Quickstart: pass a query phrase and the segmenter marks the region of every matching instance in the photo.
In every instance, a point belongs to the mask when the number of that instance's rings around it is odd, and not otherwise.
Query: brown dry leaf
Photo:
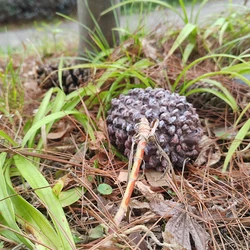
[[[116,184],[123,182],[127,182],[128,180],[128,171],[126,170],[121,170],[115,183]]]
[[[97,206],[100,211],[104,210],[103,209],[103,205],[105,208],[105,210],[111,214],[115,214],[115,213],[117,210],[117,208],[115,204],[102,196],[103,195],[97,195],[98,199],[97,200]]]
[[[139,232],[134,232],[129,235],[129,238],[136,246],[139,242],[138,248],[136,249],[144,250],[148,250],[148,249],[145,239],[142,239],[142,237]]]
[[[64,129],[56,132],[51,132],[47,135],[47,139],[55,140],[58,139],[62,138],[68,131],[70,129],[70,125],[68,124]]]
[[[142,202],[135,199],[133,199],[130,201],[130,205],[128,205],[132,208],[139,209],[150,209],[149,203],[147,202]]]
[[[141,42],[142,43],[142,47],[143,51],[146,56],[147,57],[153,59],[155,62],[157,59],[157,52],[156,48],[155,48],[150,44],[153,43],[147,40],[148,39],[143,38]]]
[[[227,129],[224,127],[219,127],[215,126],[217,127],[211,128],[211,130],[214,134],[216,137],[220,137],[222,139],[227,139],[229,140],[234,139],[238,132],[238,131],[233,128],[232,127]]]
[[[152,211],[158,215],[162,216],[163,217],[171,217],[177,214],[181,210],[183,209],[183,205],[181,203],[170,201],[172,200],[161,200],[153,199],[150,203],[149,205]]]
[[[92,150],[99,150],[101,148],[102,144],[102,142],[106,140],[106,138],[103,132],[101,131],[95,131],[94,133],[96,140],[94,141],[91,140],[90,145],[89,143],[89,148]]]
[[[164,200],[163,195],[161,194],[155,193],[155,192],[151,190],[150,186],[145,184],[141,181],[137,181],[135,185],[136,185],[136,186],[145,197],[149,200],[155,199]]]
[[[208,167],[209,166],[213,165],[220,161],[221,155],[221,153],[219,148],[215,141],[208,137],[209,136],[204,135],[199,143],[199,147],[201,148],[201,152],[197,158],[194,165],[201,166],[206,163],[208,163]]]
[[[111,59],[113,60],[117,60],[117,57],[118,59],[124,50],[127,51],[128,51],[128,48],[132,46],[132,44],[133,46],[135,42],[133,38],[129,38],[131,39],[128,39],[121,44],[121,45],[116,47],[111,55]]]
[[[91,158],[92,161],[98,161],[98,164],[102,165],[106,165],[109,161],[109,157],[111,160],[113,156],[114,155],[108,154],[108,156],[106,152],[102,152],[104,151],[102,150],[100,151]]]
[[[184,210],[180,210],[171,218],[170,218],[166,225],[165,230],[172,234],[174,237],[175,241],[182,245],[182,246],[188,250],[192,250],[191,241],[191,237],[197,250],[206,250],[208,246],[209,236],[209,235],[201,225]],[[192,211],[192,207],[190,206],[190,207]]]
[[[165,243],[167,243],[177,246],[173,249],[176,250],[186,250],[185,248],[177,243],[174,237],[170,232],[166,231],[162,233],[163,239]],[[169,247],[165,247],[164,245],[163,250],[170,250]]]
[[[164,175],[164,173],[154,170],[147,170],[146,172],[145,170],[145,175],[149,184],[153,187],[158,187],[169,186],[169,184],[166,179]]]

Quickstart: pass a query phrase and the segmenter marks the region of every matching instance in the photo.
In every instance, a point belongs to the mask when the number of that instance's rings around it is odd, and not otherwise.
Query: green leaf
[[[27,231],[30,235],[31,233],[35,239],[42,244],[48,247],[52,247],[55,249],[60,249],[61,246],[60,241],[60,237],[58,236],[48,220],[46,218],[40,211],[35,208],[14,191],[13,187],[9,188],[9,193],[12,194],[11,199],[12,202],[17,216],[17,220],[19,224],[23,226],[23,229]]]
[[[78,112],[78,113],[73,116],[83,125],[83,126],[85,130],[86,134],[88,134],[90,137],[92,141],[95,141],[96,140],[93,128],[92,127],[90,124],[91,124],[90,119],[88,119],[86,115],[83,114]]]
[[[194,43],[189,43],[186,47],[184,51],[182,60],[183,64],[186,64],[188,60],[189,57],[194,49],[196,44]]]
[[[75,249],[73,238],[65,215],[60,203],[58,199],[55,195],[52,189],[47,181],[37,168],[30,161],[23,157],[19,155],[14,155],[14,159],[16,166],[25,180],[29,183],[32,188],[43,203],[45,207],[46,207],[55,227],[58,234],[60,238],[61,249],[68,250]]]
[[[63,69],[63,58],[61,55],[60,61],[58,67],[58,75],[59,85],[62,91],[63,89],[62,79]]]
[[[234,59],[238,61],[245,62],[243,59],[233,55],[227,54],[214,54],[210,55],[207,55],[203,57],[201,57],[193,61],[185,67],[177,77],[173,86],[173,90],[175,90],[179,83],[182,78],[185,77],[186,72],[193,67],[203,61],[212,58],[212,59],[221,58],[230,58]],[[246,78],[243,77],[238,74],[232,74],[232,72],[222,70],[224,71],[211,72],[207,73],[202,76],[201,76],[196,79],[200,78],[200,79],[213,76],[219,74],[227,74],[239,77],[241,79],[244,81],[246,80],[248,82]]]
[[[220,47],[223,43],[223,40],[224,34],[228,26],[228,22],[225,22],[221,28],[221,29],[219,33],[219,41]]]
[[[57,112],[61,111],[62,108],[65,102],[66,94],[65,96],[64,90],[63,92],[60,88],[56,88],[55,87],[54,92],[57,92],[57,94],[52,103],[52,107],[51,112],[53,114]],[[46,125],[46,134],[48,134],[56,120],[52,120],[51,122]],[[37,143],[37,148],[40,149],[43,143],[43,139],[42,137],[39,141],[38,145]]]
[[[0,156],[0,209],[1,213],[0,214],[4,220],[3,224],[20,234],[17,234],[11,231],[6,230],[2,231],[0,229],[0,234],[7,235],[9,239],[10,239],[17,243],[24,243],[27,247],[32,247],[32,243],[24,237],[20,235],[22,234],[22,233],[16,222],[15,217],[15,211],[7,189],[6,180],[5,182],[3,167],[4,169],[4,164],[6,159],[7,153],[1,153]]]
[[[45,115],[49,112],[49,105],[51,97],[53,92],[53,88],[49,89],[51,90],[48,90],[43,100],[40,105],[37,113],[36,114],[31,127],[42,119],[43,119]],[[32,148],[34,144],[34,140],[37,130],[35,130],[29,137],[29,142],[28,147]]]
[[[79,112],[77,111],[61,111],[49,115],[45,117],[39,121],[38,121],[33,125],[32,126],[27,132],[23,139],[22,143],[22,147],[24,147],[26,145],[27,141],[29,141],[43,125],[50,123],[50,122],[71,114],[79,114]]]
[[[224,71],[230,71],[235,72],[241,75],[244,74],[250,73],[250,63],[246,62],[242,63],[239,63],[232,66],[225,67],[221,70]]]
[[[227,170],[228,166],[228,165],[236,150],[242,142],[242,141],[245,137],[250,129],[250,120],[249,118],[245,124],[244,124],[235,137],[235,138],[232,143],[229,149],[225,159],[222,171],[225,172]]]
[[[64,207],[69,206],[76,202],[77,201],[83,196],[84,192],[82,188],[78,187],[79,188],[68,189],[70,190],[60,192],[59,196],[59,200],[63,208]]]
[[[104,230],[103,226],[99,225],[97,226],[96,227],[89,230],[89,237],[92,239],[98,239],[104,236]]]
[[[56,196],[59,197],[60,194],[64,186],[64,181],[60,178],[56,183],[53,188],[53,191]]]
[[[97,188],[98,192],[104,195],[108,195],[112,193],[112,191],[113,191],[111,186],[105,183],[101,183],[103,184],[99,184]]]
[[[168,57],[172,55],[178,47],[182,44],[184,40],[188,38],[191,33],[196,29],[196,25],[189,23],[187,23],[183,28],[179,34],[171,48],[168,53]]]
[[[8,141],[8,142],[14,146],[18,146],[18,144],[8,135],[2,130],[0,130],[0,137],[1,137]]]
[[[216,21],[210,26],[206,29],[204,33],[203,38],[206,39],[211,35],[213,35],[213,34],[218,32],[219,29],[223,26],[226,21],[227,20],[223,17],[219,17],[221,18],[216,19]]]
[[[76,106],[76,105],[80,103],[84,97],[89,96],[95,96],[100,91],[98,87],[91,84],[89,84],[85,87],[83,87],[78,89],[74,91],[68,95],[66,96],[65,103],[62,109],[65,110],[73,110]]]

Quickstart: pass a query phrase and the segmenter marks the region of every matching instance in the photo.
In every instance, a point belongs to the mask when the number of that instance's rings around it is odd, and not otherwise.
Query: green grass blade
[[[188,95],[198,92],[209,92],[215,95],[221,99],[225,102],[231,107],[234,112],[239,110],[239,108],[236,100],[231,94],[227,88],[223,86],[220,82],[214,80],[198,78],[188,83],[181,89],[180,94],[182,94],[191,86],[197,82],[202,79],[205,82],[209,83],[217,89],[201,88],[198,87],[192,90],[188,91],[189,92],[185,94]],[[204,76],[206,75],[207,77],[206,73]]]
[[[23,243],[27,246],[31,248],[32,248],[32,243],[24,237],[20,235],[23,234],[17,224],[15,218],[15,213],[13,205],[8,192],[6,182],[4,176],[4,172],[3,170],[7,154],[8,153],[1,153],[0,156],[0,207],[1,215],[4,220],[4,224],[10,228],[21,234],[16,234],[10,231],[8,233],[8,237],[17,243]],[[1,230],[0,233],[1,235]]]
[[[92,141],[95,141],[96,140],[93,128],[92,127],[90,124],[94,123],[91,121],[90,122],[90,118],[89,118],[85,115],[81,113],[77,113],[79,114],[75,114],[74,117],[81,123],[85,130],[86,134],[88,134]]]
[[[178,85],[180,81],[185,75],[187,71],[199,63],[203,61],[208,59],[223,58],[230,58],[235,59],[243,63],[245,63],[247,62],[237,56],[226,54],[213,54],[211,55],[207,55],[203,57],[201,57],[195,60],[185,67],[176,79],[174,84],[173,86],[173,90],[175,90]],[[223,71],[219,71],[221,75],[222,74],[227,74],[232,75],[233,72]],[[244,81],[244,80],[248,80],[241,76],[238,76],[236,73],[235,76],[237,76]],[[216,74],[213,72],[211,72],[211,75]],[[202,77],[200,78],[206,78],[204,77],[200,76]],[[209,75],[210,75],[210,73],[206,74]],[[215,73],[218,74],[218,72]]]
[[[185,65],[187,63],[188,59],[195,47],[196,43],[189,43],[186,47],[183,54],[182,63]]]
[[[178,10],[171,5],[163,1],[157,0],[126,0],[128,1],[123,1],[107,9],[100,14],[103,15],[104,15],[111,11],[112,11],[116,8],[119,8],[127,4],[143,2],[144,3],[153,3],[162,6],[166,8],[168,8],[174,12],[183,19],[181,15]]]
[[[39,121],[36,122],[27,132],[22,141],[22,147],[24,147],[28,141],[32,139],[33,141],[33,137],[36,133],[42,126],[47,124],[58,119],[71,114],[77,114],[80,112],[76,111],[61,111],[49,115],[45,117]]]
[[[204,6],[208,1],[209,0],[203,0],[201,4],[199,6],[198,10],[197,10],[195,18],[194,23],[197,24],[200,13]],[[192,6],[192,7],[196,5],[196,0],[195,2]]]
[[[0,137],[6,140],[13,146],[18,146],[18,144],[7,134],[2,130],[0,130]]]
[[[179,3],[181,7],[184,17],[183,18],[184,23],[187,24],[189,21],[187,14],[186,8],[185,4],[183,0],[179,0]]]
[[[191,33],[196,29],[196,25],[189,23],[187,23],[183,28],[176,39],[168,53],[168,57],[172,55],[178,47],[182,44],[184,40],[188,38]]]
[[[43,100],[40,105],[38,110],[36,114],[32,124],[34,125],[34,124],[42,119],[49,111],[48,107],[50,102],[51,97],[53,92],[53,88],[51,88],[46,94]],[[32,148],[34,146],[34,142],[36,134],[34,133],[30,136],[29,140],[28,147]],[[35,132],[37,132],[36,130]]]
[[[225,34],[225,32],[228,26],[228,22],[225,22],[221,28],[219,32],[219,41],[220,47],[223,43],[223,39]]]
[[[73,110],[76,106],[76,105],[80,103],[83,97],[96,95],[100,90],[99,89],[96,85],[92,85],[92,83],[90,83],[85,87],[83,87],[78,89],[74,91],[68,95],[67,95],[65,99],[65,103],[62,109],[63,110]]]
[[[34,237],[34,239],[41,243],[41,244],[54,249],[59,249],[60,247],[60,239],[51,225],[44,215],[25,200],[20,196],[16,194],[16,193],[12,187],[8,189],[11,196],[11,200],[13,204],[17,218],[18,223]]]
[[[230,147],[226,156],[222,170],[222,172],[223,172],[227,171],[228,165],[235,152],[241,143],[242,141],[245,137],[250,129],[250,119],[247,120],[247,121],[242,127],[237,134]]]
[[[243,109],[235,123],[233,124],[235,128],[236,128],[242,118],[247,111],[250,110],[250,103],[248,103],[248,105]]]
[[[230,71],[240,74],[240,75],[245,74],[249,74],[250,72],[250,63],[248,62],[244,62],[246,63],[240,63],[230,66],[225,67],[221,70],[224,71]]]
[[[66,95],[63,90],[59,89],[61,88],[56,88],[55,87],[54,92],[57,92],[57,94],[52,103],[51,113],[53,114],[57,112],[61,111],[61,110],[65,103]],[[52,120],[51,122],[46,125],[46,134],[48,134],[51,129],[53,125],[56,120]],[[43,143],[42,137],[39,141],[38,145],[37,143],[37,148],[40,149]]]
[[[50,216],[56,229],[57,233],[60,238],[60,243],[61,247],[58,249],[67,250],[75,249],[74,241],[66,218],[64,212],[58,199],[54,194],[52,189],[47,181],[37,168],[30,161],[23,157],[19,155],[14,155],[14,159],[16,166],[25,180],[26,180],[35,191],[35,192],[39,198],[43,203],[47,209]]]
[[[61,57],[60,60],[58,67],[58,75],[59,85],[61,89],[62,91],[63,89],[62,77],[63,69],[63,57]]]

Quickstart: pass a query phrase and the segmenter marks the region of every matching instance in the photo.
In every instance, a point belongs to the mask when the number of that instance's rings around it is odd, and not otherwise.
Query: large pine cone
[[[83,82],[89,81],[88,80],[90,76],[90,70],[85,68],[73,68],[75,69],[63,70],[62,77],[62,85],[63,89],[66,94],[70,93],[78,88],[80,84],[85,83]],[[42,65],[44,66],[39,66],[36,71],[38,84],[40,88],[45,89],[50,89],[48,88],[59,86],[58,69],[58,65]]]
[[[164,150],[174,167],[181,167],[190,160],[194,159],[198,156],[199,152],[198,144],[202,135],[202,130],[198,115],[192,105],[186,101],[185,97],[160,88],[152,89],[153,88],[141,89],[137,88],[129,91],[128,95],[120,95],[120,97],[112,100],[112,105],[107,118],[108,131],[111,143],[115,146],[129,158],[133,139],[136,132],[136,124],[139,123],[142,116],[146,117],[150,123],[156,119],[160,120],[155,135],[157,143],[153,141],[149,141],[145,150],[144,160],[145,162],[145,168],[155,168],[158,170],[165,170],[169,165],[168,161],[162,152]]]

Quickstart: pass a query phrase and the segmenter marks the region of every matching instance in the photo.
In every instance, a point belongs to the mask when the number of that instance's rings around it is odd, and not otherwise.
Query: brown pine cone
[[[159,125],[156,131],[155,136],[157,143],[149,141],[145,150],[144,163],[145,161],[145,168],[155,168],[158,170],[163,170],[169,167],[169,163],[162,151],[166,153],[174,167],[182,167],[189,161],[196,158],[199,153],[199,149],[198,144],[203,134],[199,118],[195,110],[191,104],[187,102],[185,97],[160,88],[153,89],[151,88],[143,89],[137,88],[129,91],[128,95],[120,95],[120,97],[112,100],[112,106],[108,113],[107,121],[108,131],[111,143],[117,147],[123,153],[128,157],[130,156],[131,147],[134,136],[136,132],[136,126],[140,121],[141,117],[145,116],[150,123],[157,119],[159,120]]]
[[[228,105],[225,102],[216,96],[208,92],[198,92],[187,96],[187,100],[193,104],[195,108],[208,108],[215,107],[220,108],[224,108]],[[227,86],[227,88],[233,97],[240,103],[244,105],[248,104],[250,101],[250,96],[249,92],[250,90],[250,86],[247,85],[242,83],[235,82],[231,82],[230,86]],[[221,92],[217,87],[210,83],[199,81],[191,86],[188,90],[189,91],[193,89],[204,88],[211,89],[216,91]]]
[[[205,117],[220,117],[232,122],[237,118],[229,105],[225,101],[211,93],[207,92],[198,92],[187,96],[187,100],[196,108],[199,114]],[[239,108],[240,113],[250,102],[250,88],[247,84],[230,79],[225,84],[225,86],[229,92],[235,99]],[[222,93],[220,89],[210,83],[199,81],[191,86],[187,91],[189,91],[193,89],[197,89],[202,88],[212,89],[221,93]],[[248,109],[244,115],[244,119],[250,118],[250,111]]]
[[[67,70],[63,70],[62,77],[62,84],[64,92],[67,94],[77,89],[80,85],[88,80],[90,76],[90,71],[89,69],[75,68],[73,69]],[[52,87],[61,86],[59,85],[58,72],[58,65],[46,65],[42,66],[38,66],[37,71],[36,69],[37,77],[37,81],[40,88],[44,89],[48,89]],[[70,67],[72,66],[68,66],[66,67]]]

